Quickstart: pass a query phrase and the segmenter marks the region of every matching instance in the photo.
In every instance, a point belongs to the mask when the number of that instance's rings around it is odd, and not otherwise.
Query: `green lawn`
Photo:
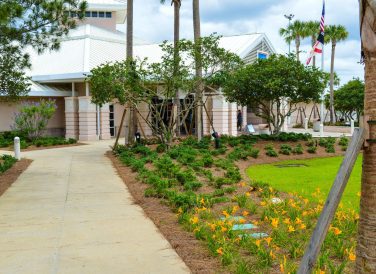
[[[318,158],[306,160],[301,160],[285,161],[276,163],[251,166],[247,171],[248,176],[253,180],[265,182],[280,191],[293,193],[295,192],[309,199],[315,199],[312,195],[318,187],[321,191],[321,198],[325,200],[333,183],[337,172],[344,157],[330,157],[328,158]],[[362,156],[361,154],[357,160],[356,164],[342,198],[342,203],[345,208],[359,210],[359,197],[361,176]],[[305,165],[297,167],[278,167],[278,165]]]

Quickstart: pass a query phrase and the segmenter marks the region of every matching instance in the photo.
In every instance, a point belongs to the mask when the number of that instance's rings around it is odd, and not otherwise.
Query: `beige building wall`
[[[112,12],[112,17],[110,18],[89,17],[85,18],[82,22],[78,20],[78,24],[82,24],[83,25],[87,24],[96,26],[102,28],[108,29],[112,31],[115,31],[116,29],[116,12]]]
[[[11,130],[11,128],[14,122],[14,117],[15,113],[19,110],[23,102],[37,102],[42,99],[49,100],[47,99],[55,100],[57,107],[56,111],[54,115],[49,122],[47,126],[47,134],[55,135],[59,136],[63,136],[65,131],[65,103],[63,97],[53,97],[49,98],[45,97],[30,97],[26,99],[16,103],[0,102],[0,131],[7,131]]]

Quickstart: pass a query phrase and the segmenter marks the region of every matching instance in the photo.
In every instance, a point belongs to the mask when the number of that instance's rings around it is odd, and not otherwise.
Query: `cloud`
[[[258,32],[264,32],[272,42],[278,53],[284,53],[288,52],[288,46],[279,35],[279,29],[286,26],[288,22],[283,14],[295,14],[294,20],[319,20],[321,15],[322,1],[313,0],[202,0],[200,4],[202,36],[216,32],[221,35],[228,35]],[[358,13],[358,0],[332,0],[326,2],[326,24],[343,24],[349,32],[349,40],[337,44],[335,68],[343,83],[355,77],[363,77],[363,66],[358,64],[360,57],[360,47]],[[156,43],[173,39],[173,10],[168,0],[165,5],[161,5],[158,0],[144,0],[134,2],[135,36],[143,40]],[[183,0],[181,10],[181,38],[193,38],[192,10],[192,2]],[[325,51],[325,67],[328,72],[330,66],[330,53],[331,47],[327,45]],[[310,42],[307,38],[302,45],[302,50],[307,52],[301,54],[302,59],[306,58],[310,49]],[[125,30],[124,25],[119,28]]]

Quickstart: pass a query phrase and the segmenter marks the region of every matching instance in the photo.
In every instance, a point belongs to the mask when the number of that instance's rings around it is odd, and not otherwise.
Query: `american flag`
[[[307,60],[306,65],[309,65],[313,57],[317,54],[321,54],[323,49],[324,43],[325,25],[325,0],[323,2],[323,6],[321,19],[320,24],[320,30],[317,41],[315,43],[310,53],[310,55],[308,59]]]

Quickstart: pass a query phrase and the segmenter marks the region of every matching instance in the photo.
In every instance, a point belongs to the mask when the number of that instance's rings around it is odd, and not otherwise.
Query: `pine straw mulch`
[[[5,193],[5,192],[17,179],[28,167],[31,164],[32,160],[26,159],[25,160],[24,158],[19,161],[15,163],[12,167],[0,175],[0,196]]]

